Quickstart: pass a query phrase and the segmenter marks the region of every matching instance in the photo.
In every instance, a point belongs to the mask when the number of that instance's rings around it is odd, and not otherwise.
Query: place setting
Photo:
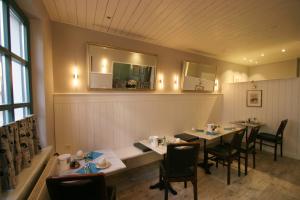
[[[59,165],[59,170],[60,174],[64,175],[67,174],[89,174],[98,173],[102,171],[111,167],[112,163],[105,157],[104,153],[99,152],[97,151],[93,151],[85,153],[81,150],[78,150],[75,155],[67,154],[63,154],[58,156]]]

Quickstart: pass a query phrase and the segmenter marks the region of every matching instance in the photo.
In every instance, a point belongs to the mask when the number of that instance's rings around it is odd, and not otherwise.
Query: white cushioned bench
[[[116,149],[113,150],[118,157],[124,162],[127,168],[128,169],[137,167],[151,163],[157,161],[161,159],[161,156],[156,153],[152,151],[144,152],[141,150],[137,148],[132,145],[132,146]]]

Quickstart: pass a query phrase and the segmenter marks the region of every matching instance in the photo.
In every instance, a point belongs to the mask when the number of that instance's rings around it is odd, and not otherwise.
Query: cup
[[[208,132],[212,132],[213,130],[214,124],[207,124],[207,130]]]
[[[150,146],[151,145],[155,147],[159,146],[158,145],[158,136],[150,136],[149,139]]]
[[[107,165],[107,161],[106,158],[102,158],[97,161],[97,165],[101,167],[105,167]]]
[[[77,158],[83,158],[84,154],[82,150],[78,150],[76,153]]]
[[[69,154],[63,154],[58,156],[59,169],[62,171],[69,169],[69,164],[71,159],[71,155]]]

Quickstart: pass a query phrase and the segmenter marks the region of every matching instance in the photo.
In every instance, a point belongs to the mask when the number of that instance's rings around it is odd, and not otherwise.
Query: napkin
[[[213,132],[207,131],[206,134],[209,135],[217,135],[218,133],[217,132]]]
[[[91,173],[93,174],[98,173],[100,173],[98,172],[102,170],[97,168],[95,163],[87,163],[86,166],[86,169],[84,169],[85,167],[83,167],[76,171],[76,173],[83,174]]]
[[[99,152],[93,151],[91,152],[89,152],[88,155],[91,160],[94,160],[104,154]]]

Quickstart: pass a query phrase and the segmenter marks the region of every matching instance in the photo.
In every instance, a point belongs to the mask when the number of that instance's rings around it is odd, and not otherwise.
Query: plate
[[[96,168],[99,169],[105,169],[110,167],[111,165],[112,164],[108,161],[107,161],[105,166],[99,165],[96,163]]]

